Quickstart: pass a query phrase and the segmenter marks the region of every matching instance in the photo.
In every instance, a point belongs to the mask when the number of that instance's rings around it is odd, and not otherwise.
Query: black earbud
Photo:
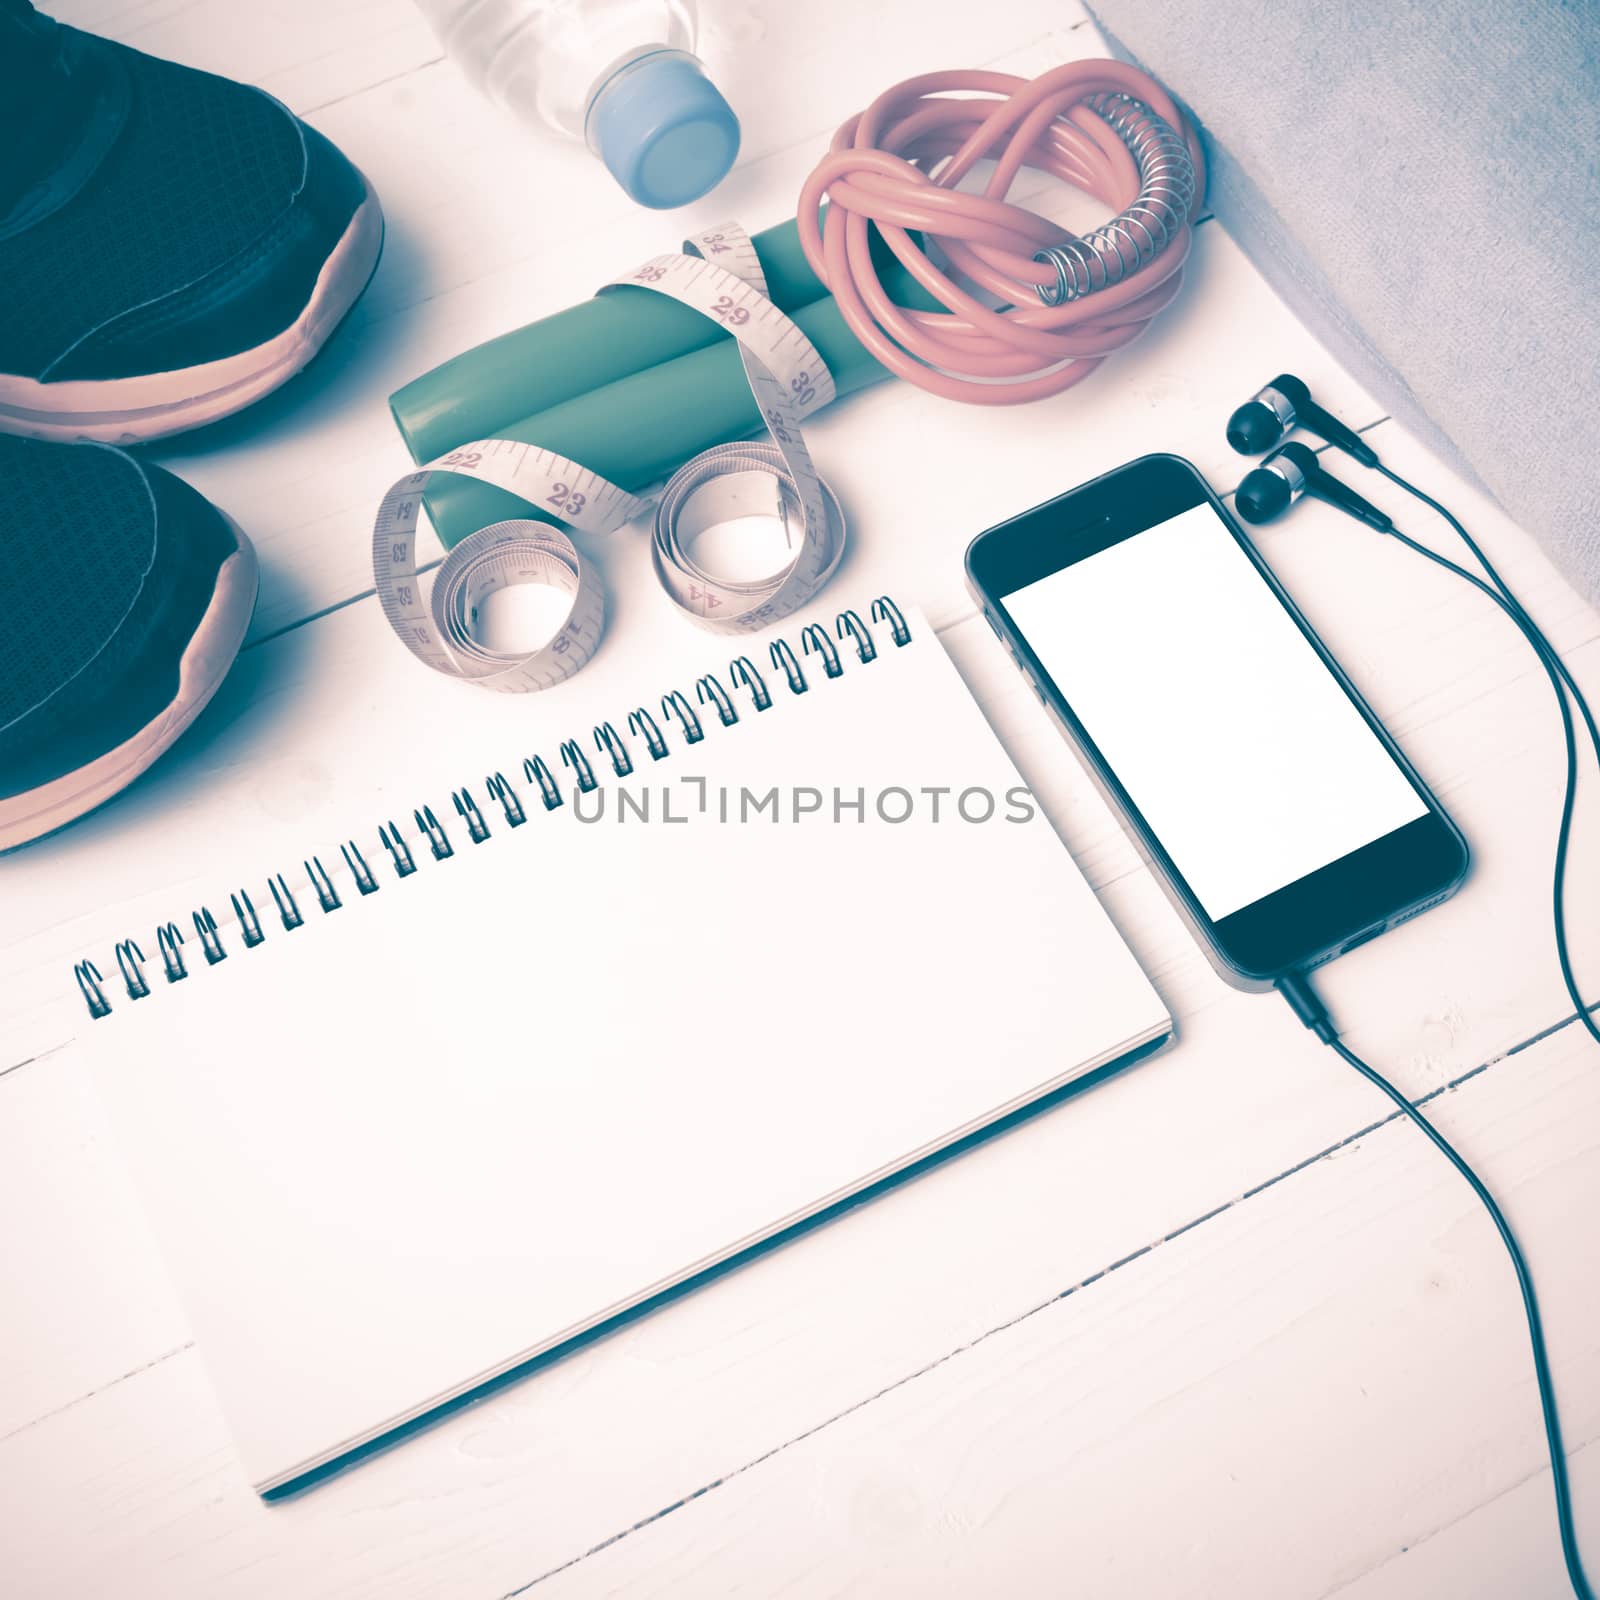
[[[1242,455],[1262,454],[1278,445],[1289,430],[1296,426],[1306,427],[1368,467],[1377,467],[1378,457],[1359,435],[1313,401],[1307,384],[1291,374],[1281,374],[1232,414],[1227,425],[1227,441]]]
[[[1282,445],[1242,479],[1235,496],[1235,509],[1250,524],[1266,523],[1284,512],[1303,495],[1311,494],[1379,531],[1390,532],[1394,525],[1387,515],[1323,469],[1310,447],[1293,442]]]

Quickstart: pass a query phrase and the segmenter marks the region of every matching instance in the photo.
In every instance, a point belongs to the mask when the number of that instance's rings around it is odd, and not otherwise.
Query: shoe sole
[[[102,757],[43,786],[0,801],[0,853],[31,842],[70,823],[112,798],[152,765],[186,731],[217,690],[238,655],[253,611],[259,584],[258,560],[252,544],[225,513],[222,517],[235,539],[236,548],[221,564],[211,601],[180,661],[178,690],[160,716]]]
[[[375,270],[383,240],[383,217],[371,188],[322,268],[305,309],[288,329],[254,350],[187,369],[118,379],[51,382],[0,373],[0,431],[60,442],[87,440],[116,444],[147,442],[217,421],[264,397],[306,367],[359,297]]]

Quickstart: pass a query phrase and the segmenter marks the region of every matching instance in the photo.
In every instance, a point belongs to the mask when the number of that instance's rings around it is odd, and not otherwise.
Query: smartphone
[[[1223,978],[1240,988],[1261,989],[1348,950],[1448,897],[1467,875],[1467,843],[1197,470],[1179,456],[1148,455],[977,536],[966,554],[967,575],[989,621],[1064,731]]]

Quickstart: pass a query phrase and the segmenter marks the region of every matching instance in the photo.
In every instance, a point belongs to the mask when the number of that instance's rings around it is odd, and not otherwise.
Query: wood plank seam
[[[499,1598],[507,1600],[657,1521],[886,1395],[901,1388],[973,1348],[1103,1280],[1154,1251],[1272,1189],[1392,1123],[1405,1120],[1397,1110],[1364,1125],[1286,1167],[1274,1175],[1085,1276],[1072,1285],[997,1324],[828,1417],[593,1546]],[[194,1348],[194,1340],[187,1340],[0,1436],[1,1444],[108,1391]],[[1422,1107],[1495,1068],[1576,1021],[1571,1016],[1417,1097],[1414,1103]]]
[[[1369,1582],[1371,1578],[1411,1552],[1421,1550],[1434,1540],[1456,1528],[1469,1523],[1486,1509],[1522,1490],[1529,1484],[1549,1475],[1549,1465],[1542,1458],[1521,1476],[1508,1483],[1495,1495],[1430,1528],[1422,1535],[1401,1546],[1379,1563],[1323,1592],[1317,1600],[1330,1600]],[[1590,1440],[1565,1448],[1570,1467],[1594,1448],[1595,1441]]]
[[[945,1353],[701,1486],[525,1583],[500,1595],[497,1600],[515,1600],[540,1584],[644,1530],[868,1406],[1097,1283],[1195,1229],[1273,1189],[1323,1161],[1328,1160],[1389,1125],[1407,1122],[1404,1114],[1396,1110],[1369,1123],[1236,1196],[1085,1277],[1043,1301],[987,1329]],[[1414,1100],[1421,1108],[1496,1068],[1536,1041],[1530,1040],[1462,1073]],[[1569,1441],[1567,1454],[1572,1457],[1590,1441]],[[1571,1018],[1538,1036],[1544,1039],[1570,1023]],[[1549,1468],[1543,1464],[1526,1475],[1532,1479]]]
[[[0,1435],[0,1445],[114,1388],[123,1382],[155,1368],[172,1358],[194,1349],[195,1340],[186,1340],[131,1369],[70,1400],[64,1402]]]
[[[50,1047],[39,1053],[7,1066],[0,1067],[0,1079],[10,1074],[55,1055],[67,1048],[71,1041],[67,1040]]]
[[[416,75],[427,69],[446,63],[447,57],[441,53],[407,67],[398,72],[331,98],[298,110],[296,114],[303,119],[353,100],[368,92],[380,89]]]
[[[326,605],[307,615],[286,623],[272,631],[249,640],[241,647],[240,655],[363,601],[376,599],[376,588],[368,588],[358,593]],[[441,558],[418,564],[418,576],[433,571],[443,563]]]
[[[1577,1020],[1577,1012],[1564,1017],[1530,1038],[1508,1048],[1504,1053],[1505,1057],[1517,1054],[1540,1043],[1565,1027]],[[1600,1014],[1600,999],[1585,1008],[1591,1015]]]

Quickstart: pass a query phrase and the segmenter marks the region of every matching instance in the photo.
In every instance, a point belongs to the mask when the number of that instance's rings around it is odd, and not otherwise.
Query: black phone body
[[[1016,658],[1224,979],[1240,988],[1265,989],[1286,972],[1307,970],[1448,897],[1467,875],[1466,842],[1195,467],[1177,456],[1158,454],[1141,458],[977,536],[967,551],[967,575],[991,625]]]

